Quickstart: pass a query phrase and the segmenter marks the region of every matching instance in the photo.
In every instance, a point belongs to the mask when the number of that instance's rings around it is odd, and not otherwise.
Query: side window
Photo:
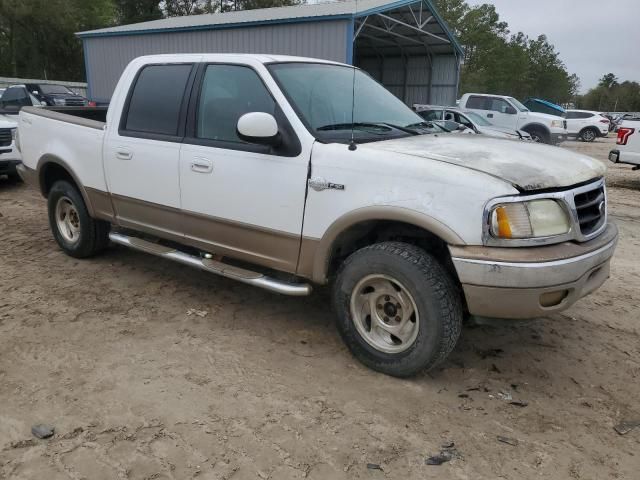
[[[252,68],[236,65],[209,65],[205,73],[197,109],[196,138],[241,143],[245,143],[238,137],[236,129],[238,120],[242,115],[251,112],[264,112],[274,115],[276,104],[257,73]]]
[[[27,92],[26,88],[22,87],[8,87],[4,92],[1,97],[0,101],[0,105],[3,109],[9,106],[20,108],[23,106],[31,106],[32,104]]]
[[[126,120],[123,125],[125,130],[136,132],[174,136],[178,135],[178,127],[181,107],[185,90],[192,67],[190,64],[177,64],[173,65],[152,65],[145,67],[139,74],[129,101]]]
[[[442,118],[442,110],[430,110],[426,111],[418,112],[421,117],[425,120],[428,121],[441,120]]]
[[[510,106],[509,103],[502,99],[496,98],[491,98],[489,102],[490,106],[491,107],[487,109],[493,111],[495,111],[501,113],[507,113],[508,107]]]
[[[591,118],[595,115],[593,113],[589,113],[585,112],[581,115],[583,115],[582,118],[586,119]]]
[[[487,98],[486,97],[478,96],[471,96],[468,100],[467,99],[466,108],[473,109],[487,110],[486,109],[486,103]]]
[[[577,113],[575,112],[567,112],[565,118],[569,120],[578,118],[577,117]]]

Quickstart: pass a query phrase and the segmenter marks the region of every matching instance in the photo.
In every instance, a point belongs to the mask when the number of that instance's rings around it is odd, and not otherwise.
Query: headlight
[[[565,234],[570,231],[570,223],[567,214],[560,204],[554,200],[543,199],[524,202],[519,202],[499,204],[493,207],[489,215],[490,227],[490,232],[493,237],[500,239],[520,239],[555,236]]]
[[[54,98],[53,101],[55,105],[65,106],[65,101],[64,99]]]
[[[551,124],[552,128],[564,128],[564,124],[562,120],[552,120]]]
[[[16,139],[17,129],[18,128],[11,128],[11,134],[12,140],[14,140]]]

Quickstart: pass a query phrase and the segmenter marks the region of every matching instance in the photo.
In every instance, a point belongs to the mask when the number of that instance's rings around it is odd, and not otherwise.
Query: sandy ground
[[[411,380],[399,380],[372,372],[353,360],[334,330],[326,291],[305,299],[285,298],[135,252],[115,247],[99,258],[79,262],[58,251],[48,230],[44,201],[34,190],[0,181],[0,478],[25,479],[343,479],[348,478],[437,479],[573,479],[640,478],[640,427],[622,437],[612,427],[622,420],[640,420],[640,299],[640,174],[625,166],[609,166],[610,212],[622,232],[610,279],[600,291],[565,312],[539,321],[464,328],[460,343],[448,362],[436,371]],[[589,145],[575,142],[565,144],[605,161],[613,139]],[[442,466],[425,466],[425,459],[452,441],[458,454]],[[56,426],[55,437],[39,441],[30,434],[31,425],[43,422]],[[497,435],[516,439],[517,446],[499,442]],[[508,398],[529,402],[524,408],[510,404]],[[207,316],[187,315],[189,309],[207,311]]]

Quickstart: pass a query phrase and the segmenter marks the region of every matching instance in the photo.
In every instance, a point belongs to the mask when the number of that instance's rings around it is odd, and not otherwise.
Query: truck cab
[[[567,139],[567,125],[565,120],[552,115],[531,111],[515,98],[507,96],[485,94],[467,93],[461,97],[459,104],[460,108],[474,111],[487,119],[494,125],[515,130],[522,130],[530,134],[533,141],[548,144],[557,144]]]

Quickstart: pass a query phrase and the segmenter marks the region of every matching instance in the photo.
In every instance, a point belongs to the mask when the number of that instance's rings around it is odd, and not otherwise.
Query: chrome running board
[[[136,250],[151,254],[212,273],[271,291],[292,296],[305,296],[311,294],[312,286],[306,283],[290,283],[267,276],[261,273],[248,270],[223,263],[214,259],[202,258],[182,252],[178,250],[138,238],[117,233],[111,232],[108,237],[112,242]]]

